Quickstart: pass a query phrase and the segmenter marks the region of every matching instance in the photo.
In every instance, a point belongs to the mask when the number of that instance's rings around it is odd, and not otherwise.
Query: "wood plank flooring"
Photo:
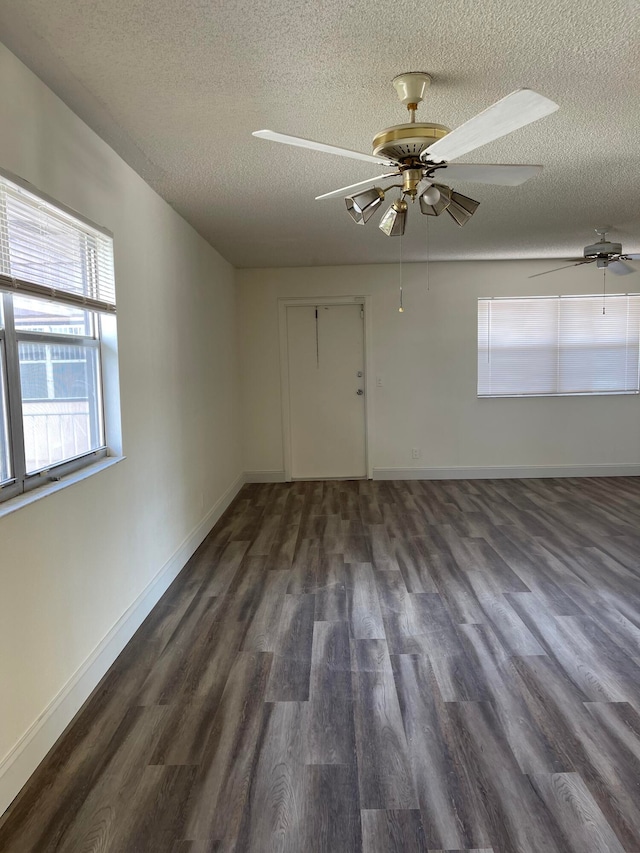
[[[6,853],[105,853],[234,851],[238,853],[415,853],[449,851],[500,853],[640,853],[640,478],[401,482],[311,482],[246,486],[125,650],[0,823],[0,849]]]

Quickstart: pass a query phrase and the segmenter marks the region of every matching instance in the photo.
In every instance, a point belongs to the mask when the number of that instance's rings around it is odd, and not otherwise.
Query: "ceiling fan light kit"
[[[316,197],[317,200],[344,196],[348,213],[357,224],[364,225],[380,207],[386,193],[391,189],[400,189],[400,196],[387,210],[380,223],[380,229],[388,236],[398,236],[404,233],[407,213],[407,198],[413,202],[418,198],[421,214],[438,217],[445,209],[459,226],[466,224],[478,208],[479,202],[455,192],[441,181],[449,168],[451,179],[505,186],[518,186],[542,170],[542,165],[448,164],[453,160],[550,114],[558,109],[558,104],[530,89],[518,89],[452,131],[443,124],[416,122],[416,112],[433,80],[426,72],[408,72],[396,76],[392,82],[399,99],[410,113],[410,122],[386,128],[374,136],[371,155],[267,130],[255,131],[254,136],[271,141],[393,167],[393,171]],[[395,180],[390,186],[379,186],[379,181]]]

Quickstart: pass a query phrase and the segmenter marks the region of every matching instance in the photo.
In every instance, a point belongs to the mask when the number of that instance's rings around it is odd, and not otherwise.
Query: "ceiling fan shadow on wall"
[[[639,271],[624,261],[640,261],[640,254],[622,254],[622,244],[607,241],[606,236],[611,226],[602,226],[595,229],[599,239],[595,244],[584,247],[582,258],[566,259],[568,265],[556,268],[532,275],[527,278],[532,278],[595,262],[598,269],[608,270],[617,275],[627,275]]]
[[[480,203],[459,193],[448,186],[453,180],[505,186],[520,185],[541,171],[542,165],[450,164],[461,156],[509,134],[556,111],[559,107],[556,103],[532,90],[524,88],[515,91],[453,130],[436,123],[416,122],[416,111],[431,82],[431,76],[423,72],[408,72],[397,76],[392,81],[401,102],[406,105],[410,115],[410,122],[386,128],[373,137],[372,155],[266,130],[254,131],[253,136],[271,141],[365,161],[392,168],[387,173],[317,196],[316,201],[343,196],[350,216],[357,224],[364,225],[382,206],[386,193],[396,188],[401,191],[383,216],[378,227],[388,236],[400,236],[404,233],[408,208],[407,199],[414,203],[418,199],[421,213],[428,216],[437,216],[446,211],[460,227],[467,223]]]

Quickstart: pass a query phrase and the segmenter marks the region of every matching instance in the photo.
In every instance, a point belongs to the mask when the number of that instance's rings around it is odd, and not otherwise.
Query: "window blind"
[[[97,227],[93,227],[81,218],[62,210],[16,183],[0,175],[0,290],[9,291],[48,299],[100,312],[115,313],[116,306],[112,238]]]
[[[640,294],[606,296],[574,296],[478,299],[478,397],[639,393],[640,333]]]

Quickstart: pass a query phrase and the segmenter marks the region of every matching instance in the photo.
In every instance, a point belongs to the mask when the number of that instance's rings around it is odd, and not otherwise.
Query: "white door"
[[[291,475],[293,479],[366,477],[365,423],[364,334],[363,305],[354,304],[287,307],[287,332],[290,415]]]

